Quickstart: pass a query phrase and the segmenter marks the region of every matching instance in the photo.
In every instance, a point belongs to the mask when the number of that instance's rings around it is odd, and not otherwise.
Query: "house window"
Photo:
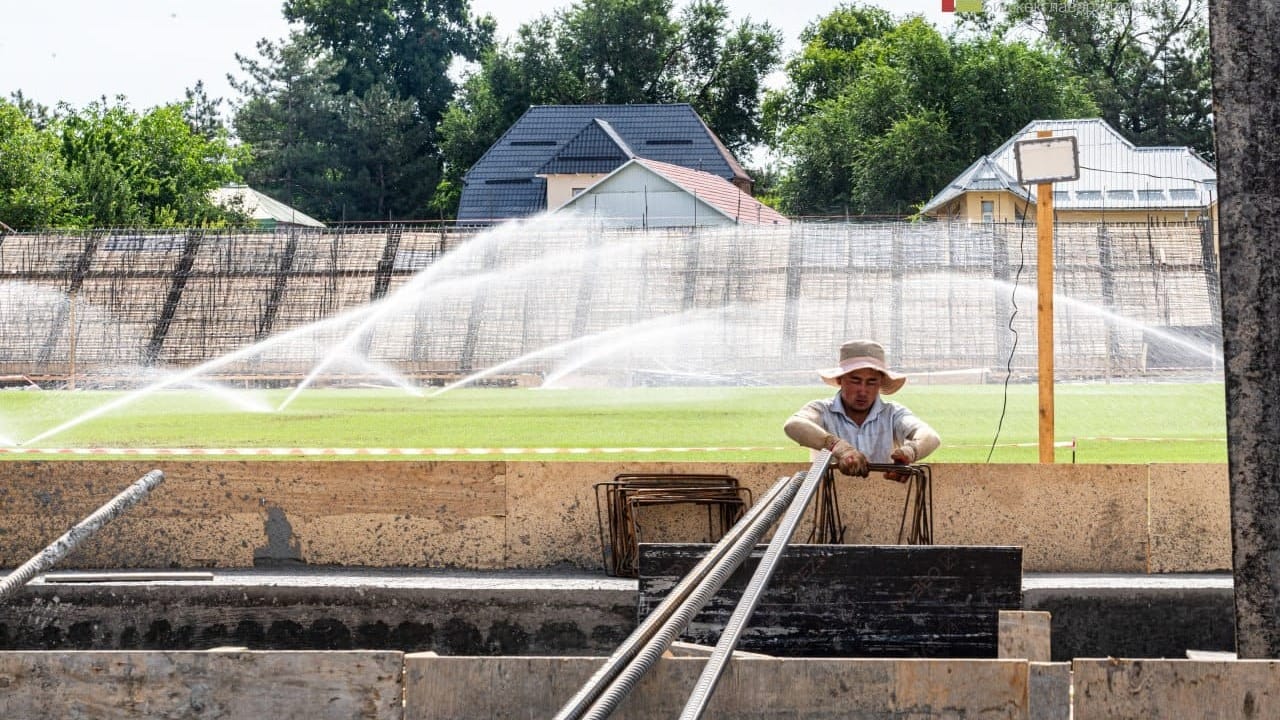
[[[1138,190],[1139,200],[1146,202],[1163,202],[1165,199],[1163,190],[1153,189]]]
[[[990,200],[983,200],[981,203],[982,222],[986,223],[990,223],[994,222],[994,202]]]
[[[583,187],[575,187],[571,189],[571,196],[576,196],[583,192],[586,189]]]

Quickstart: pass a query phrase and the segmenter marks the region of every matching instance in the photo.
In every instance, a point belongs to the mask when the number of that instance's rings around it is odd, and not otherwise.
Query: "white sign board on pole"
[[[1079,167],[1077,141],[1075,136],[1059,136],[1019,141],[1015,143],[1014,149],[1019,183],[1025,185],[1070,181],[1079,179]]]

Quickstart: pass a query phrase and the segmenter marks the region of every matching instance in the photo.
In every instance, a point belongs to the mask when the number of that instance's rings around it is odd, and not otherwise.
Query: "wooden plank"
[[[1073,659],[1072,717],[1078,720],[1145,718],[1278,718],[1280,714],[1280,660],[1183,660],[1106,658],[1108,659]]]
[[[295,718],[309,720],[364,718],[375,720],[397,720],[402,717],[402,653],[390,651],[332,652],[152,652],[131,651],[125,652],[0,652],[0,678],[6,690],[0,694],[0,718],[92,718],[100,720],[146,717],[183,718]]]
[[[743,720],[803,719],[808,720],[1016,720],[1056,718],[1062,714],[1028,715],[1028,663],[1019,660],[893,659],[770,659],[734,658],[712,697],[704,717]],[[602,664],[603,658],[547,657],[423,657],[413,654],[405,656],[405,720],[518,720],[553,717]],[[652,720],[678,717],[705,664],[704,658],[662,658],[642,677],[609,717],[613,720]],[[1066,697],[1059,699],[1065,714]]]
[[[999,646],[998,657],[1003,658],[1020,658],[1035,662],[1051,662],[1051,614],[1042,611],[1001,610],[998,615],[999,631],[998,642]]]
[[[999,610],[1021,610],[1021,549],[1015,547],[794,545],[786,550],[739,643],[739,649],[783,657],[923,657],[996,658]],[[641,544],[638,616],[646,617],[710,548],[704,544]],[[765,550],[761,545],[690,624],[682,639],[705,645],[715,645]]]

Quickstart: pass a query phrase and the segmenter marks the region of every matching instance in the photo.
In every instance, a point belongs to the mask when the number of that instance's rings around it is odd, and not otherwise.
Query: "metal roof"
[[[582,127],[578,134],[540,168],[538,174],[559,174],[582,173],[589,174],[608,173],[636,155],[606,121],[596,118]]]
[[[638,156],[707,172],[727,180],[750,180],[739,164],[712,133],[689,104],[599,105],[551,105],[530,107],[466,173],[458,211],[458,220],[486,220],[525,216],[545,210],[545,182],[538,174],[581,172],[588,173],[609,172],[626,162],[628,157]]]
[[[943,206],[967,192],[979,191],[1007,190],[1025,201],[1034,203],[1034,198],[1031,193],[1017,182],[1017,178],[1006,171],[989,156],[983,156],[969,166],[928,202],[922,211],[926,213]]]
[[[216,189],[210,192],[210,198],[214,203],[246,214],[252,219],[259,222],[273,222],[279,224],[288,224],[309,227],[326,227],[323,223],[290,206],[276,200],[246,185],[240,184],[231,184]]]
[[[1017,186],[1017,171],[1014,147],[1017,141],[1036,138],[1040,130],[1050,130],[1055,137],[1076,136],[1080,170],[1079,180],[1054,183],[1054,207],[1059,210],[1198,209],[1216,203],[1216,171],[1190,148],[1169,146],[1137,147],[1101,118],[1061,120],[1036,120],[1027,125],[993,152],[973,164],[924,205],[922,213],[934,211],[964,192],[1013,188],[984,185],[984,182],[998,178],[1007,185]],[[1019,195],[1034,203],[1034,194],[1023,188]]]

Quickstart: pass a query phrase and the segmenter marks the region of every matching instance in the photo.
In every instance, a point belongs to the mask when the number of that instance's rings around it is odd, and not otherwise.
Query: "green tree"
[[[435,128],[456,89],[448,71],[456,60],[472,60],[491,43],[493,19],[471,19],[465,0],[370,0],[353,4],[344,0],[286,0],[284,14],[301,28],[284,43],[259,42],[260,60],[237,57],[248,79],[232,81],[245,98],[233,121],[238,135],[253,147],[252,159],[243,170],[253,184],[318,217],[351,220],[384,220],[396,217],[422,217],[440,178],[440,153]]]
[[[186,89],[183,115],[192,130],[203,137],[212,140],[227,132],[227,127],[222,117],[222,110],[225,100],[221,98],[214,99],[209,97],[202,81],[198,81],[194,87]]]
[[[806,27],[800,34],[802,49],[786,65],[788,88],[786,95],[771,93],[765,101],[765,124],[774,134],[813,111],[817,102],[835,97],[856,74],[862,63],[862,54],[859,50],[893,30],[896,24],[888,12],[880,8],[843,5]]]
[[[1048,3],[1037,0],[1011,0],[1003,4],[1004,15],[987,19],[997,33],[1032,33],[1063,55],[1071,72],[1084,79],[1086,88],[1096,98],[1101,116],[1137,145],[1188,145],[1208,157],[1213,156],[1211,76],[1206,0],[1092,0],[1087,3]]]
[[[791,214],[909,214],[976,158],[991,151],[1031,120],[1052,117],[1081,117],[1097,112],[1088,95],[1055,55],[1017,43],[986,38],[968,39],[945,37],[920,17],[912,17],[886,29],[882,10],[844,6],[805,31],[810,44],[788,66],[788,85],[767,99],[768,114],[788,166],[778,191],[784,209]]]
[[[231,84],[245,99],[234,111],[233,125],[237,137],[249,146],[249,155],[240,168],[250,186],[318,218],[341,218],[344,206],[333,158],[340,152],[340,98],[332,78],[340,64],[308,47],[297,35],[282,43],[261,40],[257,47],[261,60],[239,55],[237,59],[247,79],[231,78]]]
[[[355,208],[363,219],[391,219],[397,217],[421,217],[439,176],[439,163],[435,155],[416,154],[420,148],[431,143],[431,129],[415,120],[412,101],[398,98],[390,88],[377,85],[360,96],[348,92],[339,106],[339,122],[345,140],[338,149],[337,160],[344,171],[337,185],[339,196],[348,207]]]
[[[71,202],[79,225],[96,227],[193,226],[220,223],[227,219],[227,213],[212,203],[208,193],[221,185],[238,179],[233,167],[240,151],[231,145],[224,131],[211,139],[194,132],[184,116],[184,104],[159,106],[139,115],[120,100],[114,104],[95,102],[79,110],[68,110],[67,115],[58,122]]]
[[[475,60],[481,51],[491,44],[494,27],[492,18],[473,19],[470,14],[468,1],[462,0],[286,0],[283,7],[285,19],[301,24],[304,36],[341,63],[333,77],[339,94],[352,93],[358,97],[375,88],[393,89],[396,96],[414,101],[420,119],[433,128],[456,89],[448,71],[456,59]]]
[[[761,123],[762,82],[780,63],[781,34],[767,23],[731,22],[724,0],[695,0],[676,15],[672,0],[581,0],[550,16],[543,16],[520,27],[514,40],[485,53],[440,123],[441,146],[445,167],[434,206],[443,213],[454,212],[464,172],[533,104],[563,104],[690,103],[731,150],[741,151],[764,139]]]
[[[67,220],[71,208],[64,187],[65,175],[59,150],[59,138],[55,133],[39,127],[18,105],[0,99],[0,222],[15,230],[39,230],[56,226]]]

